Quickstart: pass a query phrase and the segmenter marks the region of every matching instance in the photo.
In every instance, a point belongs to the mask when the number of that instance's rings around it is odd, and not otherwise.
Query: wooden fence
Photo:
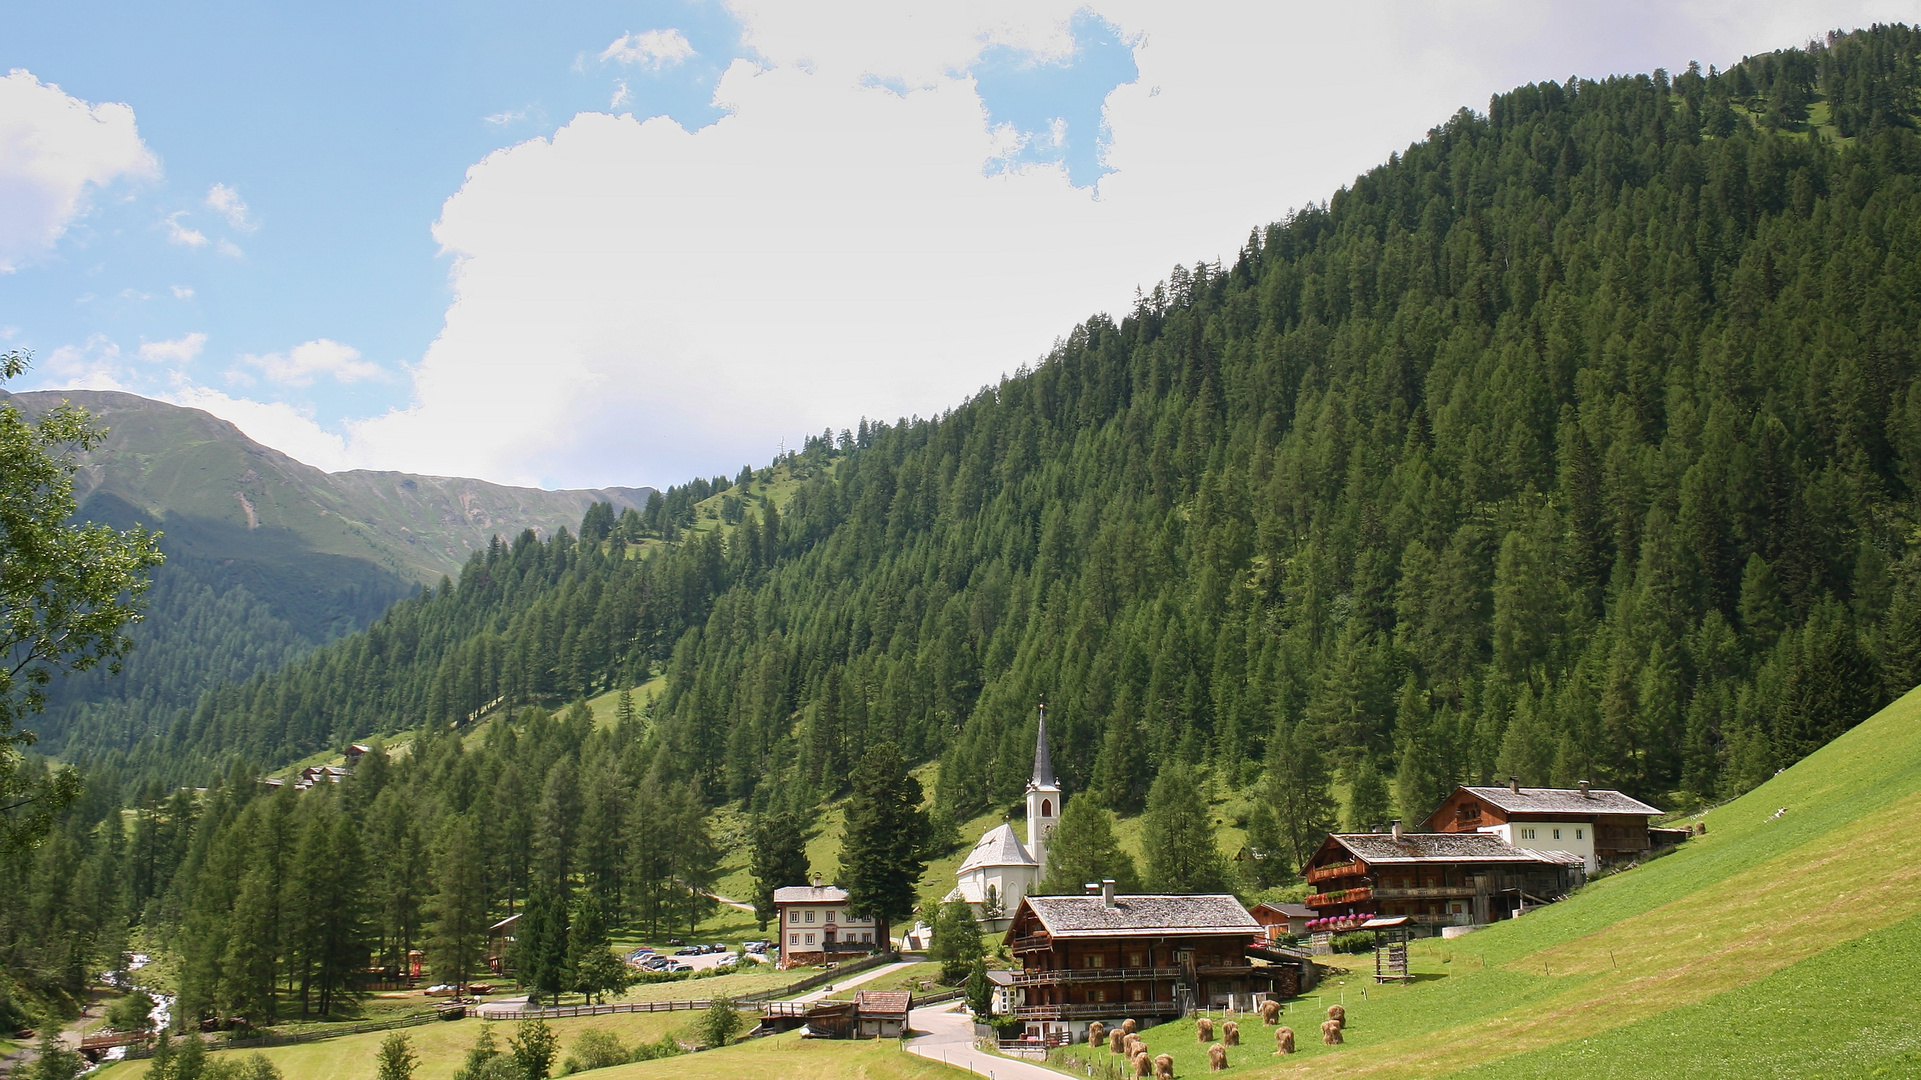
[[[210,1045],[210,1049],[239,1049],[268,1047],[317,1041],[349,1035],[408,1027],[434,1022],[442,1017],[438,1012],[412,1014],[398,1019],[347,1024],[308,1031],[289,1033],[273,1033],[221,1040]],[[125,1057],[129,1059],[145,1058],[153,1055],[153,1045],[128,1046]],[[197,1033],[190,1033],[182,1037],[199,1037]]]

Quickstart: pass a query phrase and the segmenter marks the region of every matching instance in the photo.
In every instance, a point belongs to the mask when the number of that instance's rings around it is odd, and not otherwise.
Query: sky
[[[1526,82],[1705,66],[1881,21],[1921,22],[1921,0],[1744,2],[1167,3],[1132,0],[547,3],[63,4],[0,2],[0,351],[30,350],[34,366],[8,389],[115,388],[209,410],[260,441],[327,470],[371,467],[550,487],[668,484],[763,463],[820,430],[939,413],[1028,364],[1093,313],[1123,314],[1176,264],[1232,259],[1252,230],[1329,196],[1460,109]]]

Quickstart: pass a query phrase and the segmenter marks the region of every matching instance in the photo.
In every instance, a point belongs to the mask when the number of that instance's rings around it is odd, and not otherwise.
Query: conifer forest
[[[1750,790],[1921,681],[1921,32],[1882,26],[1712,69],[1527,85],[1460,112],[1326,200],[1252,232],[1233,260],[1177,267],[1125,310],[1067,327],[1052,352],[938,417],[859,422],[765,465],[671,489],[644,513],[597,505],[573,532],[498,538],[451,580],[398,601],[367,629],[309,649],[256,641],[289,657],[152,713],[133,737],[93,721],[61,746],[85,784],[37,850],[0,870],[0,962],[46,994],[73,993],[136,933],[181,950],[180,1016],[332,1011],[359,956],[469,964],[488,923],[520,912],[534,984],[556,990],[614,927],[687,928],[703,915],[719,854],[705,814],[726,802],[758,815],[803,812],[842,795],[869,747],[889,741],[908,766],[938,761],[933,815],[948,823],[1015,806],[1032,766],[1037,702],[1045,702],[1062,787],[1122,816],[1138,815],[1168,769],[1254,801],[1248,841],[1287,856],[1257,887],[1284,883],[1329,827],[1421,821],[1456,783],[1610,786],[1667,808],[1711,805]],[[402,733],[409,747],[328,790],[268,789],[255,778],[315,754]],[[581,700],[663,677],[664,685],[597,728]]]

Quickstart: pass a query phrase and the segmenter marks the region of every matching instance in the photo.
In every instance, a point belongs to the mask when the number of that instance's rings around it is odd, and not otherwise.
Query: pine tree
[[[556,999],[567,985],[566,963],[568,954],[564,904],[558,885],[542,875],[536,875],[531,885],[526,906],[518,923],[513,960],[516,980],[530,991],[530,1001]]]
[[[1226,860],[1219,849],[1210,812],[1197,777],[1188,766],[1176,764],[1163,768],[1150,790],[1147,808],[1142,823],[1142,843],[1146,860],[1146,882],[1150,891],[1168,893],[1215,893],[1225,891],[1227,876]]]
[[[413,1080],[413,1075],[418,1063],[418,1059],[406,1034],[400,1031],[392,1031],[384,1039],[377,1053],[377,1080]]]
[[[1268,801],[1274,808],[1284,853],[1295,867],[1303,866],[1334,825],[1335,805],[1329,790],[1329,776],[1313,734],[1304,723],[1289,726],[1283,721],[1269,743],[1266,786]]]
[[[925,866],[922,859],[924,823],[921,811],[922,789],[918,780],[909,775],[894,743],[883,741],[872,745],[850,778],[852,792],[847,805],[839,884],[848,890],[850,909],[877,922],[876,939],[883,951],[891,951],[890,925],[911,915],[916,902],[915,891]]]

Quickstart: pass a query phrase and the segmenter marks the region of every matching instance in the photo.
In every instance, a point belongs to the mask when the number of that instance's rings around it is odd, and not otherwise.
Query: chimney
[[[1115,907],[1116,879],[1103,879],[1099,887],[1104,906],[1110,908]]]
[[[1585,798],[1591,798],[1590,787],[1590,782],[1586,780],[1581,780],[1578,785],[1581,795]]]
[[[1509,783],[1510,791],[1515,794],[1520,794],[1521,788],[1517,776],[1509,776]]]
[[[1401,820],[1395,819],[1392,823],[1392,832],[1393,840],[1397,843],[1401,842],[1403,838]]]
[[[1093,882],[1084,883],[1085,894],[1090,897],[1096,896],[1101,894],[1101,884]]]
[[[822,883],[821,873],[815,872],[811,877],[812,887],[816,888],[820,888]]]

